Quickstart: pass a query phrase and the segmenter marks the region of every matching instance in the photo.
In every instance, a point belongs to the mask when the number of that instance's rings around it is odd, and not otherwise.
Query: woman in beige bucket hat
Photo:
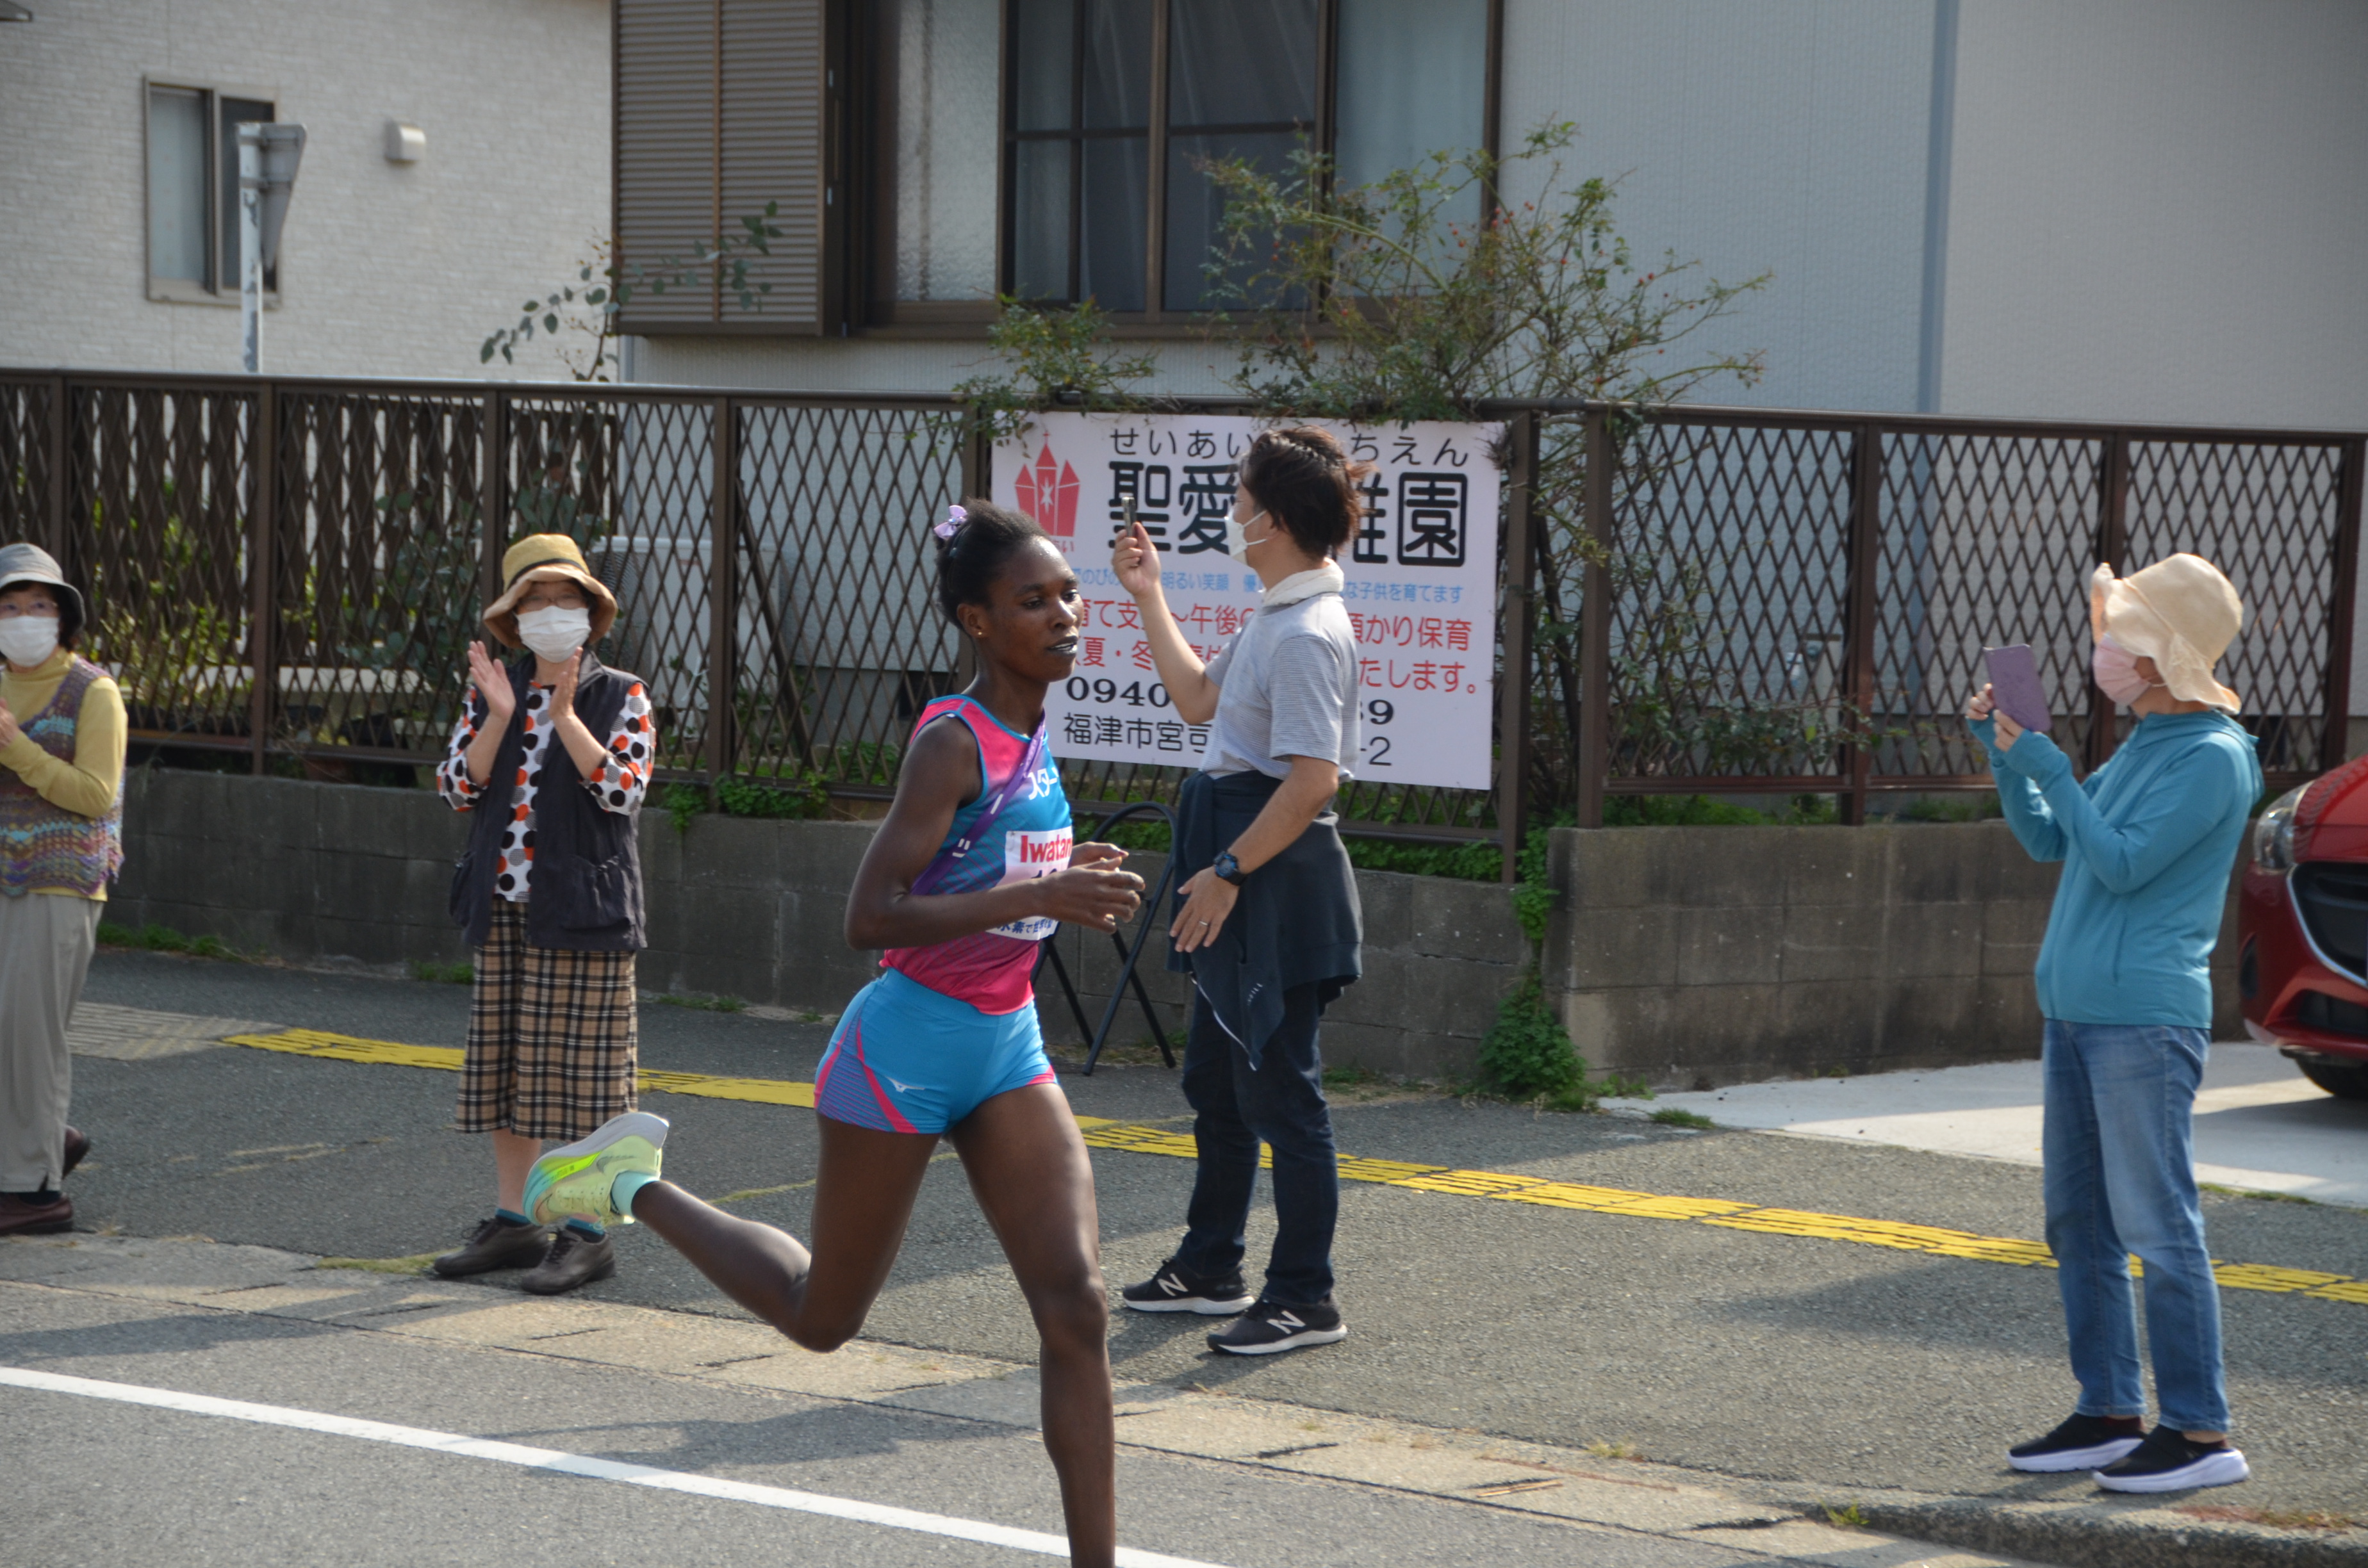
[[[2082,781],[2052,739],[1994,711],[1987,686],[1965,710],[1987,750],[2005,814],[2018,840],[2033,859],[2064,863],[2035,973],[2044,1032],[2044,1176],[2047,1241],[2055,1260],[2078,1396],[2074,1414],[2047,1435],[2009,1449],[2009,1465],[2025,1471],[2089,1471],[2110,1491],[2159,1493],[2245,1481],[2250,1471],[2228,1440],[2217,1287],[2206,1248],[2192,1153],[2192,1117],[2213,1022],[2209,968],[2235,857],[2263,780],[2252,738],[2233,720],[2241,699],[2213,671],[2243,624],[2243,604],[2224,574],[2201,557],[2181,552],[2122,579],[2100,565],[2089,585],[2093,680],[2136,721],[2111,760]],[[2130,1255],[2144,1260],[2144,1301],[2160,1423],[2147,1432]]]
[[[646,944],[635,825],[655,757],[652,709],[639,677],[605,667],[590,650],[615,624],[618,602],[568,536],[545,534],[521,539],[503,559],[504,590],[483,616],[495,639],[525,652],[504,670],[479,642],[467,653],[472,694],[454,729],[437,782],[447,802],[473,817],[467,849],[454,868],[450,912],[477,952],[458,1127],[493,1138],[498,1208],[462,1247],[436,1259],[436,1271],[452,1277],[529,1265],[527,1290],[554,1294],[614,1273],[613,1243],[597,1222],[571,1221],[552,1235],[524,1214],[523,1184],[546,1139],[576,1140],[634,1106],[637,1066],[635,953]]]

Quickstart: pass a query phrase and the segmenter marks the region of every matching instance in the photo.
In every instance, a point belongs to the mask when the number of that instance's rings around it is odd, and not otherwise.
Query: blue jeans
[[[1246,1253],[1246,1226],[1255,1187],[1260,1142],[1270,1149],[1278,1226],[1262,1295],[1285,1305],[1308,1305],[1328,1301],[1334,1285],[1330,1251],[1339,1207],[1336,1153],[1317,1048],[1318,985],[1310,983],[1285,992],[1285,1018],[1269,1039],[1255,1069],[1196,991],[1186,1049],[1181,1087],[1194,1111],[1198,1165],[1186,1235],[1177,1256],[1183,1268],[1199,1275],[1227,1276],[1239,1267]]]
[[[2162,1423],[2186,1431],[2224,1431],[2230,1425],[2223,1376],[2218,1291],[2206,1249],[2192,1153],[2192,1115],[2209,1042],[2206,1030],[2174,1027],[2084,1024],[2048,1020],[2044,1044],[2045,1237],[2057,1263],[2074,1373],[2080,1385],[2079,1415],[2139,1417],[2146,1412],[2128,1255],[2143,1260],[2146,1324]]]

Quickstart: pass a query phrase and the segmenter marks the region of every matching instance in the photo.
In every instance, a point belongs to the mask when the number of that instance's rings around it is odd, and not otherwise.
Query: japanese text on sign
[[[1133,516],[1159,547],[1167,607],[1194,652],[1206,662],[1250,621],[1261,599],[1258,578],[1224,553],[1226,515],[1234,501],[1237,465],[1258,427],[1247,416],[1049,415],[995,450],[993,497],[1036,519],[1069,556],[1084,587],[1079,654],[1072,678],[1050,693],[1051,745],[1059,757],[1199,767],[1209,728],[1183,722],[1158,679],[1135,603],[1117,585],[1108,564],[1112,534]],[[1437,423],[1367,427],[1326,423],[1357,461],[1373,466],[1361,483],[1360,526],[1339,556],[1347,578],[1342,596],[1358,651],[1362,694],[1358,777],[1376,782],[1482,789],[1491,785],[1497,522],[1501,476],[1493,455],[1500,426]]]

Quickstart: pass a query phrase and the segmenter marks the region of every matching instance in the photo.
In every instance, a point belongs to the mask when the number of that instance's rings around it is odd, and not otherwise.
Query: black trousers
[[[1278,1231],[1266,1275],[1265,1298],[1288,1305],[1308,1305],[1327,1301],[1335,1285],[1330,1253],[1339,1207],[1337,1160],[1317,1042],[1322,987],[1313,983],[1285,992],[1285,1016],[1253,1068],[1244,1049],[1223,1028],[1206,1000],[1196,993],[1183,1063],[1183,1093],[1195,1112],[1198,1169],[1178,1263],[1196,1274],[1226,1275],[1240,1266],[1246,1253],[1246,1226],[1255,1189],[1260,1142],[1270,1148]]]

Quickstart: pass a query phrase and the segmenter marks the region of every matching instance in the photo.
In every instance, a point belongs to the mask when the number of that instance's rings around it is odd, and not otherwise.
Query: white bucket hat
[[[2245,610],[2240,597],[2221,570],[2197,555],[2181,551],[2120,580],[2108,563],[2097,567],[2090,583],[2091,631],[2098,638],[2110,634],[2113,642],[2130,654],[2153,660],[2172,696],[2236,712],[2242,706],[2239,695],[2215,679],[2213,669],[2242,626]]]

